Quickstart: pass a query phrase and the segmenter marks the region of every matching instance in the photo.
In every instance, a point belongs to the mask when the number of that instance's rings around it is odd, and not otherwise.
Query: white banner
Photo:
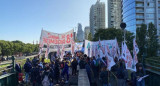
[[[80,43],[75,43],[74,50],[75,51],[82,51],[83,47],[83,42],[78,42]]]
[[[84,53],[90,57],[95,56],[97,59],[98,55],[102,58],[102,57],[106,57],[107,61],[107,66],[109,70],[110,70],[113,65],[115,64],[114,59],[114,55],[116,51],[114,51],[116,47],[116,45],[117,45],[115,40],[110,40],[98,41],[94,42],[86,40],[85,41],[85,49]]]
[[[99,55],[100,55],[101,59],[104,55],[105,57],[104,52],[107,47],[109,53],[108,53],[111,57],[115,57],[114,56],[117,50],[116,48],[117,44],[116,45],[116,40],[104,40],[99,42],[99,41],[94,42],[86,40],[85,41],[85,49],[84,53],[88,55],[90,57],[93,55],[96,57]],[[92,54],[93,52],[94,54]],[[91,49],[93,50],[90,50]]]
[[[50,52],[55,52],[59,49],[58,48],[61,50],[62,50],[62,46],[64,46],[64,50],[67,51],[72,51],[72,44],[74,43],[73,40],[74,42],[73,38],[74,40],[73,35],[74,30],[72,30],[62,34],[55,33],[44,30],[41,31],[40,44],[44,44],[43,48],[45,48],[42,50],[46,51],[46,47],[48,43],[50,46]]]

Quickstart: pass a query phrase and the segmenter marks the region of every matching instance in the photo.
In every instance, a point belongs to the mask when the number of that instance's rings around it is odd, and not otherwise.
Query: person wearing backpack
[[[45,70],[42,76],[42,86],[50,86],[50,82],[52,78],[50,71],[50,67],[48,65],[45,69]]]
[[[32,65],[30,63],[29,59],[27,59],[25,65],[24,63],[25,76],[25,81],[28,85],[29,74],[31,69],[32,69]]]

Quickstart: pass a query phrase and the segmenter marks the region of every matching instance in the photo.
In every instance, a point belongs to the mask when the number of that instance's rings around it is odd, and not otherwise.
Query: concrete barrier
[[[79,69],[78,82],[78,86],[90,86],[90,84],[86,70],[87,69]]]

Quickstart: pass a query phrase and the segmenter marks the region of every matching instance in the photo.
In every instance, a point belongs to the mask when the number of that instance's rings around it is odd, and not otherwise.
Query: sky
[[[77,28],[77,24],[80,23],[82,24],[83,31],[85,26],[89,26],[89,14],[91,5],[96,3],[97,0],[0,0],[0,40],[6,40],[8,41],[19,40],[25,43],[33,43],[33,41],[34,39],[34,42],[39,41],[42,28],[45,30],[52,32],[59,33],[64,33],[74,28],[75,29]],[[107,0],[101,0],[101,2],[105,2],[106,6],[106,10],[107,8]]]

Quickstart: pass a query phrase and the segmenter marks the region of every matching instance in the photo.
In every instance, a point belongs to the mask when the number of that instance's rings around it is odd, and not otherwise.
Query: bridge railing
[[[14,68],[15,66],[15,59],[13,55],[12,57],[12,61],[5,62],[0,64],[1,68],[0,66],[0,86],[16,86],[17,84],[17,82],[15,80],[16,76]]]
[[[145,61],[145,66],[147,70],[155,71],[160,73],[160,59],[158,58],[146,58]]]
[[[160,78],[160,58],[156,57],[158,58],[146,58],[145,60],[145,64],[146,74],[147,74],[150,76],[145,79],[146,81],[146,86],[160,86],[160,82],[159,84]]]

